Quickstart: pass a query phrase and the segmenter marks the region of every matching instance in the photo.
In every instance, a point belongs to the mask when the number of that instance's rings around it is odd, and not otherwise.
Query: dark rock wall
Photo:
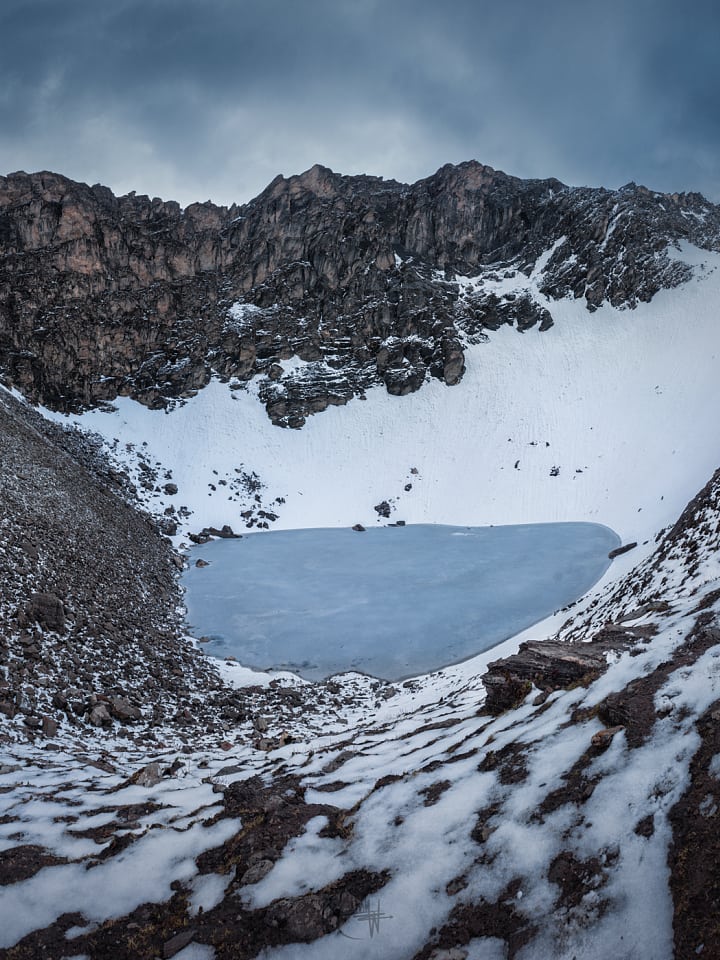
[[[568,188],[556,180],[523,181],[471,162],[442,168],[434,175],[411,186],[366,176],[345,177],[319,166],[289,180],[279,176],[251,203],[224,209],[205,202],[181,210],[178,204],[132,194],[118,198],[103,186],[88,187],[52,173],[14,174],[0,179],[0,373],[32,399],[59,409],[81,408],[128,394],[154,407],[203,387],[213,374],[245,380],[261,372],[260,394],[274,423],[301,427],[305,417],[382,382],[393,395],[413,392],[431,375],[453,385],[463,377],[463,345],[506,322],[522,329],[552,326],[551,312],[531,296],[463,295],[455,275],[501,277],[508,271],[530,273],[540,254],[557,245],[543,276],[542,293],[551,299],[573,295],[593,310],[603,301],[629,307],[688,277],[688,268],[666,257],[667,243],[686,238],[701,246],[718,247],[720,212],[697,194],[662,196],[632,184],[618,191]],[[277,363],[296,354],[311,364],[300,377],[284,376]],[[237,300],[259,308],[235,319],[228,312]]]

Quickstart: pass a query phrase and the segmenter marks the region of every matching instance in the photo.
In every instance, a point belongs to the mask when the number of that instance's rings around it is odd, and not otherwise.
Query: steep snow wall
[[[720,256],[686,246],[675,255],[694,266],[693,280],[629,311],[605,305],[592,314],[576,299],[551,301],[538,292],[538,278],[518,275],[517,290],[525,289],[552,312],[555,326],[544,332],[502,328],[466,350],[466,377],[453,388],[432,379],[417,393],[398,399],[381,388],[369,390],[366,397],[312,417],[300,431],[273,427],[257,397],[257,378],[247,387],[215,381],[171,412],[153,411],[129,399],[117,400],[115,413],[94,411],[76,417],[50,416],[100,432],[114,446],[115,456],[137,474],[137,454],[165,470],[145,497],[152,509],[185,505],[193,512],[179,532],[226,523],[242,531],[241,512],[254,503],[254,494],[232,486],[240,471],[256,473],[264,485],[261,502],[278,515],[277,529],[378,523],[374,505],[388,499],[393,521],[480,524],[590,520],[611,525],[624,540],[644,540],[671,521],[717,466],[720,426],[713,400],[720,371],[718,308],[720,301]],[[293,359],[283,366],[302,377],[304,363]],[[178,494],[162,492],[169,472]]]

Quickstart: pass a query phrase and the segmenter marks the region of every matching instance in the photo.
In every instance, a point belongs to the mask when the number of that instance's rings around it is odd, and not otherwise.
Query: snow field
[[[382,386],[369,390],[366,397],[310,417],[301,431],[274,428],[256,397],[256,380],[243,388],[214,380],[193,398],[168,412],[152,411],[127,398],[118,398],[115,413],[93,411],[78,417],[50,416],[94,430],[115,444],[115,457],[135,469],[137,451],[170,471],[179,494],[153,493],[146,498],[153,509],[184,505],[192,511],[184,530],[227,523],[242,532],[240,513],[252,498],[232,500],[219,479],[235,477],[237,468],[256,473],[265,486],[261,496],[266,506],[280,496],[287,502],[271,507],[279,516],[275,529],[377,524],[374,505],[385,498],[393,502],[392,520],[471,525],[587,520],[608,524],[625,540],[645,540],[673,520],[716,467],[720,428],[713,400],[720,367],[720,336],[717,305],[720,301],[720,255],[685,247],[676,256],[694,263],[695,278],[678,288],[659,292],[650,303],[621,311],[606,304],[591,314],[576,300],[549,301],[537,292],[538,277],[517,276],[516,290],[528,289],[551,310],[556,325],[541,334],[536,328],[522,334],[506,326],[489,334],[487,342],[467,346],[465,377],[452,389],[432,379],[410,397],[391,397]]]

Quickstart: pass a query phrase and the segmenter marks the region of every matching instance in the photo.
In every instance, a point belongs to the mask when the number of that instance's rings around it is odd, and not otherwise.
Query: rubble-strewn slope
[[[182,623],[176,574],[179,560],[149,518],[136,511],[123,493],[121,476],[107,469],[99,451],[79,434],[57,428],[3,391],[0,395],[0,577],[0,637],[4,677],[0,684],[0,709],[6,717],[22,716],[29,729],[90,720],[100,726],[110,722],[110,714],[127,722],[168,720],[178,709],[189,708],[194,714],[202,702],[198,692],[219,683],[189,647],[178,640]]]
[[[603,301],[630,306],[688,278],[688,269],[666,257],[666,245],[683,239],[715,249],[720,228],[719,209],[695,194],[661,195],[631,184],[618,191],[567,187],[555,180],[523,181],[473,162],[442,167],[434,176],[410,186],[371,177],[345,177],[317,165],[300,176],[276,178],[259,197],[241,207],[219,208],[205,202],[182,210],[175,203],[131,195],[117,198],[106,188],[75,183],[52,173],[0,177],[0,370],[27,396],[59,409],[90,405],[127,393],[153,406],[206,385],[213,373],[245,379],[263,372],[261,396],[274,423],[299,427],[308,414],[345,401],[379,382],[395,395],[416,391],[429,376],[455,385],[463,375],[463,345],[506,322],[521,330],[553,323],[546,308],[529,296],[502,295],[465,284],[467,277],[501,278],[507,271],[529,273],[543,254],[549,255],[542,294],[550,298],[577,297],[592,310]],[[284,376],[278,361],[296,355],[314,366],[301,381]]]

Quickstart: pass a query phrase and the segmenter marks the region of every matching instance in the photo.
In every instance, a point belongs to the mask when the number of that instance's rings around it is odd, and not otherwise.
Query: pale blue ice
[[[258,669],[288,669],[314,680],[351,669],[392,680],[426,673],[488,649],[578,598],[597,581],[609,565],[608,552],[620,544],[616,533],[604,526],[586,522],[465,528],[436,525],[373,528],[361,534],[348,529],[312,529],[251,534],[238,540],[215,541],[191,551],[191,566],[184,578],[188,618],[195,635],[212,637],[205,651],[217,657],[233,656],[243,665]],[[194,567],[197,558],[208,560],[209,567]]]

